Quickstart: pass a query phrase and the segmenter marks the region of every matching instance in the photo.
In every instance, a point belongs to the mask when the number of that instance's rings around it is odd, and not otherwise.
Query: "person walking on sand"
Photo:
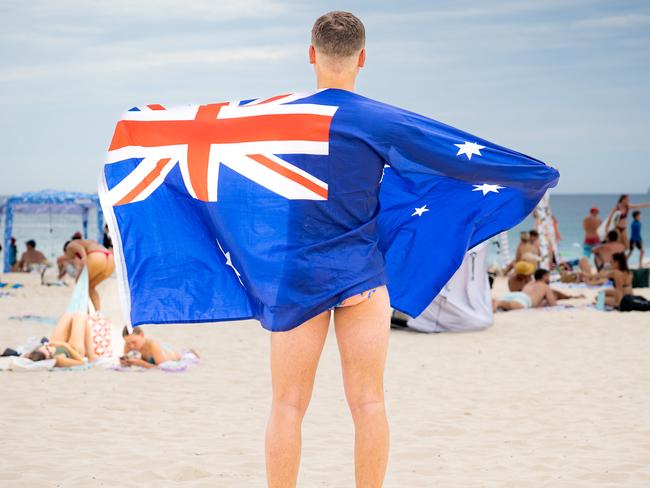
[[[599,209],[595,207],[592,207],[589,214],[583,221],[583,228],[585,233],[583,247],[583,255],[589,259],[591,256],[593,247],[601,243],[598,234],[598,229],[602,222],[599,216]]]
[[[95,241],[77,239],[66,242],[63,249],[64,253],[60,260],[72,263],[77,267],[78,272],[76,278],[80,275],[84,265],[88,267],[89,291],[89,296],[96,310],[100,310],[100,297],[96,290],[96,286],[107,278],[114,272],[115,268],[113,253]]]
[[[643,261],[644,253],[642,237],[641,232],[641,213],[638,209],[632,213],[633,221],[631,224],[631,229],[629,247],[627,257],[628,261],[633,254],[635,246],[639,251],[639,269],[643,267]]]

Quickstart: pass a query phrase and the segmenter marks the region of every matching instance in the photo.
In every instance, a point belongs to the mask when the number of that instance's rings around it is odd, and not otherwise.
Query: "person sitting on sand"
[[[50,359],[56,359],[55,367],[70,367],[84,364],[84,357],[90,362],[95,361],[96,357],[92,343],[92,335],[88,321],[88,315],[80,313],[66,313],[61,317],[56,326],[49,342],[33,350],[24,356],[33,361],[40,361]]]
[[[614,288],[605,290],[605,304],[614,308],[619,308],[622,300],[626,295],[632,295],[632,273],[629,269],[625,253],[620,252],[612,254],[612,269],[609,274],[614,284]]]
[[[157,366],[166,361],[177,361],[181,359],[181,354],[170,347],[164,347],[158,342],[150,338],[146,338],[144,332],[140,327],[136,327],[131,331],[125,326],[122,331],[122,335],[125,342],[124,347],[124,354],[120,359],[121,366],[138,366],[148,368],[152,368]]]
[[[522,291],[525,285],[531,281],[536,266],[527,261],[517,261],[514,267],[514,272],[508,279],[508,287],[511,292],[518,292]]]
[[[36,243],[33,239],[26,242],[26,251],[21,255],[20,259],[16,265],[16,272],[30,272],[36,270],[42,270],[42,268],[51,266],[44,254],[36,249]]]
[[[592,251],[594,254],[594,262],[598,271],[604,270],[608,270],[611,265],[612,255],[616,253],[625,252],[626,248],[619,240],[619,233],[615,230],[611,230],[607,235],[607,242],[593,248]]]
[[[532,230],[529,232],[522,232],[521,234],[520,243],[516,251],[515,261],[518,262],[523,260],[532,263],[537,269],[540,259],[540,250],[538,242],[540,238],[536,230]]]
[[[77,280],[85,264],[88,268],[89,294],[91,300],[96,310],[100,310],[100,300],[99,295],[95,289],[97,285],[106,279],[113,273],[115,268],[113,254],[100,244],[94,241],[79,239],[66,242],[64,246],[64,255],[62,258],[75,263],[77,267],[78,271],[76,278]]]

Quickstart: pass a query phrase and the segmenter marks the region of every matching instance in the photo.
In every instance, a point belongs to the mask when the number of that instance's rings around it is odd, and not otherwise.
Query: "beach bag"
[[[650,269],[646,268],[636,269],[632,270],[633,277],[632,282],[632,288],[645,288],[650,286]]]
[[[88,315],[88,322],[91,332],[93,348],[97,357],[112,357],[113,353],[112,344],[112,331],[111,324],[107,317],[99,312],[93,312]]]
[[[628,311],[650,311],[650,301],[649,301],[643,297],[634,295],[625,295],[621,300],[619,307],[619,310],[623,312]]]

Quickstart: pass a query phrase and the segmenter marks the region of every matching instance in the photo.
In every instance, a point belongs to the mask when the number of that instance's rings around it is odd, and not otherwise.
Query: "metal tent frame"
[[[48,190],[36,192],[28,192],[9,196],[4,203],[5,224],[4,229],[4,241],[8,248],[13,231],[14,213],[80,213],[82,217],[83,233],[84,238],[88,238],[88,217],[91,209],[97,209],[97,240],[101,243],[104,227],[103,216],[98,195],[94,194]],[[4,272],[10,272],[9,253],[4,253]]]

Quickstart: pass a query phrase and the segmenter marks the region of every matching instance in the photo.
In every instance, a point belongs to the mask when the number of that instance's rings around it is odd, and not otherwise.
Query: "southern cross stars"
[[[481,185],[473,185],[474,187],[475,188],[471,191],[482,191],[484,197],[487,193],[491,192],[498,193],[499,193],[498,189],[501,189],[506,188],[495,184],[494,185],[490,184],[485,184],[485,183]]]
[[[459,156],[465,154],[468,160],[471,160],[472,155],[476,155],[481,156],[480,150],[486,147],[475,143],[471,143],[466,141],[462,144],[453,144],[459,149],[456,155]]]
[[[424,213],[429,211],[425,203],[422,207],[413,209],[415,210],[413,214],[410,216],[422,216],[423,214]]]

